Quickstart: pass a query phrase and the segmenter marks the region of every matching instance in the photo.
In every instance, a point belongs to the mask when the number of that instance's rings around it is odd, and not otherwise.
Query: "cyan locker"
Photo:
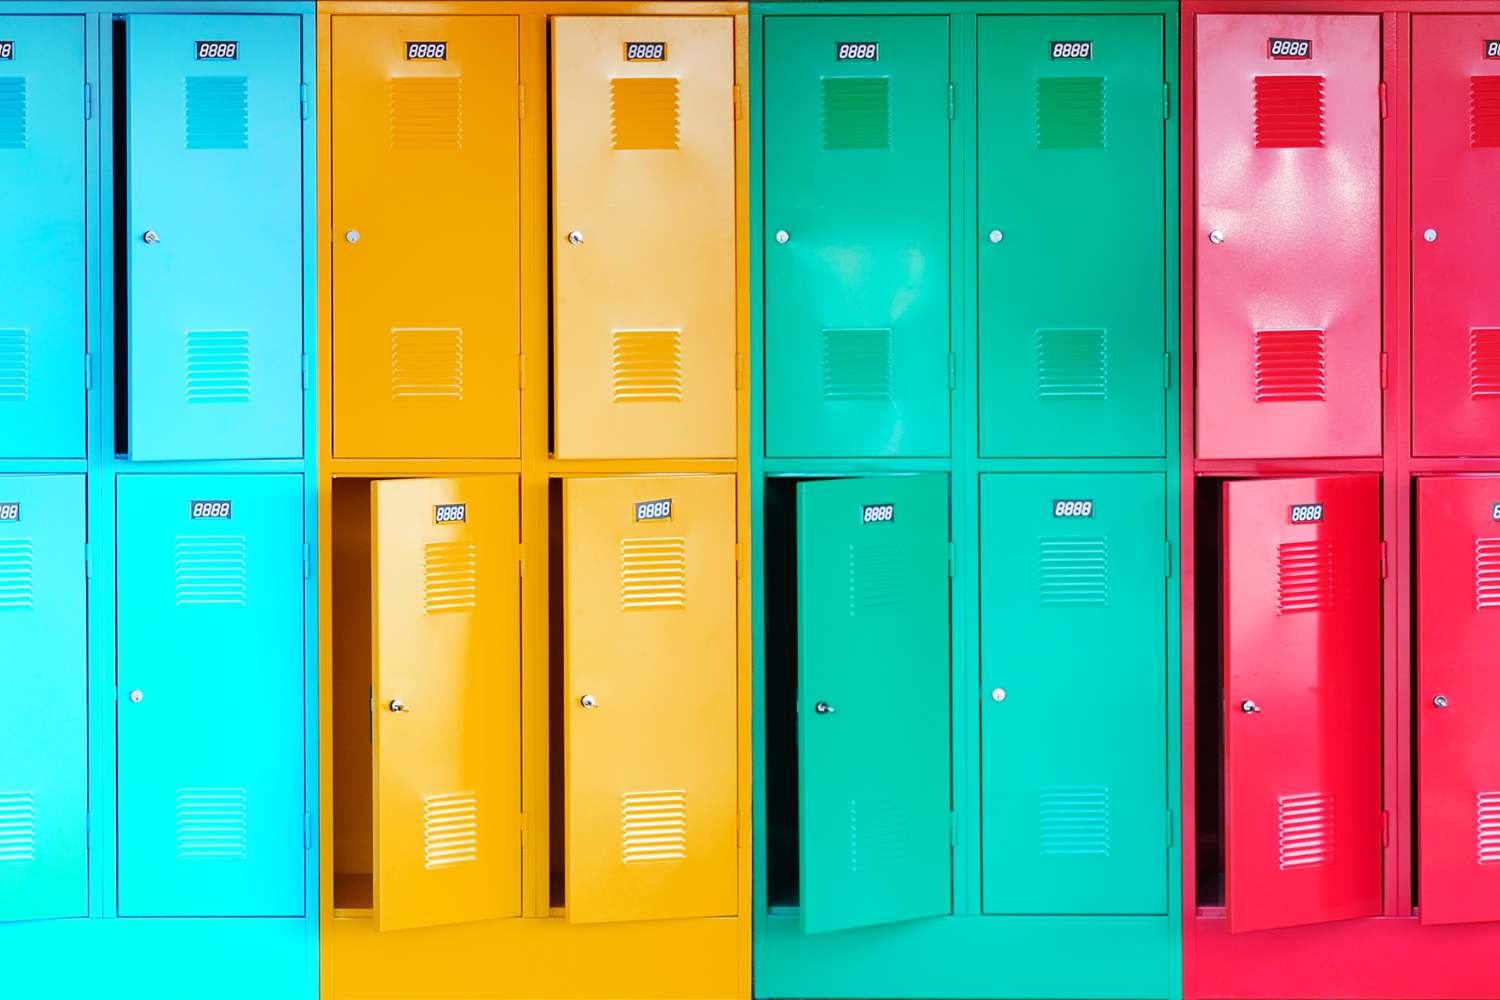
[[[0,458],[81,458],[85,452],[85,366],[86,336],[84,19],[80,16],[0,16],[0,191],[5,193],[0,219],[0,428]]]
[[[85,478],[81,475],[0,475],[0,651],[0,686],[5,692],[5,711],[0,744],[0,921],[84,916],[87,912],[87,678],[85,544]]]
[[[304,777],[303,602],[307,554],[303,531],[303,479],[299,474],[122,475],[117,484],[117,608],[119,913],[123,916],[300,916],[304,908]]]
[[[136,460],[294,458],[302,455],[303,372],[302,127],[305,113],[299,20],[292,15],[151,15],[132,15],[127,23],[128,265],[130,457]]]

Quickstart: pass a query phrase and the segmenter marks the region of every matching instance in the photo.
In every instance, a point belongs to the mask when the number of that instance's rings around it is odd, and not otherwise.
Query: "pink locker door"
[[[1197,16],[1197,212],[1194,241],[1197,268],[1198,452],[1204,458],[1315,457],[1379,454],[1381,446],[1381,218],[1380,21],[1378,15],[1216,14]]]
[[[1414,321],[1414,450],[1421,456],[1480,456],[1500,454],[1500,254],[1500,14],[1454,15],[1415,15],[1412,42],[1412,169]]]
[[[1376,475],[1226,482],[1223,509],[1223,653],[1224,657],[1227,916],[1231,933],[1376,915],[1381,909],[1380,494]]]
[[[1425,924],[1500,920],[1500,476],[1426,477],[1418,481],[1417,575],[1418,689],[1415,710],[1418,721],[1418,859],[1420,919]]]

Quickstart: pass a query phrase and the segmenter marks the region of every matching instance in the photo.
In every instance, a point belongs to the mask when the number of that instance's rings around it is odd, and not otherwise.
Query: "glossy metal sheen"
[[[1380,569],[1380,484],[1376,475],[1231,481],[1223,485],[1223,642],[1226,817],[1227,917],[1232,933],[1376,915],[1381,906]],[[1290,524],[1292,505],[1323,504],[1322,522]],[[1260,711],[1243,710],[1251,700]]]
[[[798,735],[801,925],[805,933],[826,932],[952,912],[952,863],[949,842],[950,780],[950,693],[949,600],[947,570],[948,488],[946,476],[929,475],[812,481],[797,486]],[[864,506],[893,504],[891,519],[867,524]],[[835,713],[816,710],[819,700],[836,707]]]
[[[941,456],[949,454],[949,348],[950,304],[949,217],[948,20],[941,16],[799,17],[767,18],[763,59],[766,128],[763,225],[767,235],[782,228],[795,237],[765,246],[765,361],[766,451],[769,456]],[[878,62],[836,61],[839,41],[877,42]]]
[[[1380,19],[1377,15],[1199,14],[1197,22],[1197,143],[1198,203],[1193,245],[1197,265],[1198,455],[1203,458],[1231,458],[1376,455],[1381,449],[1381,318]],[[1289,113],[1313,135],[1322,134],[1321,146],[1257,146],[1257,77],[1270,77],[1264,99],[1264,142],[1286,141],[1272,134]],[[1269,58],[1270,37],[1310,39],[1312,57],[1306,61]],[[1270,96],[1280,77],[1311,77],[1290,102]],[[1211,230],[1223,231],[1223,244],[1210,242]]]
[[[1476,456],[1500,454],[1500,237],[1500,85],[1500,60],[1484,58],[1487,40],[1500,39],[1500,14],[1416,15],[1412,30],[1412,224],[1434,235],[1412,243],[1414,451],[1421,456]]]
[[[1438,476],[1417,479],[1417,584],[1416,591],[1418,691],[1413,703],[1418,722],[1418,860],[1420,915],[1424,925],[1500,920],[1500,719],[1500,673],[1495,668],[1500,629],[1500,476]]]

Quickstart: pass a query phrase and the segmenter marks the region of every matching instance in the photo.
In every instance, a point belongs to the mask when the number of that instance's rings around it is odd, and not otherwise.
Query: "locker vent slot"
[[[1333,549],[1330,542],[1316,541],[1279,543],[1277,550],[1278,576],[1278,614],[1329,610],[1333,604]]]
[[[824,150],[889,149],[891,142],[890,101],[890,79],[885,77],[839,77],[822,79],[822,126],[823,146]]]
[[[189,331],[186,335],[186,401],[190,404],[237,404],[250,402],[251,359],[250,334],[243,331]]]
[[[1476,581],[1476,610],[1500,609],[1500,538],[1482,538],[1475,541]]]
[[[464,399],[464,356],[463,333],[460,328],[393,328],[391,338],[391,395],[393,399],[424,398],[439,398]]]
[[[1059,330],[1037,330],[1036,337],[1037,393],[1039,399],[1106,399],[1108,395],[1108,343],[1106,330],[1100,329]]]
[[[180,860],[209,860],[242,859],[247,858],[248,836],[247,795],[245,788],[179,788],[176,800],[177,856]]]
[[[1083,856],[1108,857],[1110,846],[1110,815],[1109,792],[1107,786],[1047,786],[1040,789],[1040,853],[1044,856]]]
[[[1308,148],[1323,147],[1325,139],[1325,110],[1324,77],[1310,75],[1266,76],[1255,76],[1254,86],[1255,122],[1255,144],[1257,148]]]
[[[11,610],[30,610],[34,604],[34,545],[31,539],[0,539],[0,611]]]
[[[1322,401],[1326,400],[1326,356],[1324,331],[1319,330],[1263,330],[1255,332],[1255,398],[1257,402]]]
[[[1471,108],[1470,139],[1472,148],[1500,148],[1500,75],[1471,77],[1470,102]],[[0,145],[3,145],[3,134],[0,134]]]
[[[682,537],[623,539],[620,544],[621,606],[622,611],[685,609],[686,589],[686,543]]]
[[[29,377],[30,371],[29,336],[27,331],[22,329],[0,329],[0,402],[25,402],[29,397]]]
[[[1482,866],[1500,865],[1500,791],[1478,793],[1476,797],[1477,851],[1477,863]]]
[[[621,800],[622,844],[622,859],[624,864],[685,861],[687,856],[686,792],[680,788],[624,793]]]
[[[618,150],[676,150],[679,145],[679,81],[674,78],[625,77],[611,79],[612,148]]]
[[[464,541],[427,542],[424,547],[424,613],[431,614],[471,610],[477,607],[477,545]]]
[[[1469,374],[1471,400],[1500,398],[1500,328],[1475,328],[1470,331]]]
[[[175,547],[175,598],[177,606],[221,606],[244,607],[247,602],[246,540],[244,536],[206,536],[177,536]]]
[[[1278,826],[1279,866],[1282,871],[1321,867],[1331,864],[1334,856],[1334,810],[1332,798],[1320,793],[1278,796]]]
[[[616,331],[612,338],[612,400],[617,403],[644,402],[681,402],[683,398],[683,362],[680,330],[657,331]]]
[[[0,149],[22,150],[26,148],[28,143],[27,98],[27,82],[25,77],[0,77]]]
[[[35,810],[34,793],[27,791],[0,792],[0,865],[23,864],[35,861]]]
[[[187,77],[185,83],[186,127],[186,148],[193,150],[248,149],[248,82],[246,77]]]
[[[851,800],[849,812],[850,836],[850,869],[857,873],[895,869],[906,865],[915,845],[910,808],[903,799],[881,799]]]
[[[904,585],[902,549],[899,545],[851,544],[848,549],[849,599],[849,612],[851,617],[898,614],[902,609],[904,604]]]
[[[1084,536],[1080,537],[1044,537],[1039,540],[1040,607],[1108,607],[1108,542],[1105,536]]]
[[[455,150],[463,148],[463,90],[461,77],[395,77],[390,79],[388,90],[389,122],[389,140],[392,150]]]
[[[1042,77],[1035,80],[1035,140],[1037,149],[1070,149],[1103,148],[1105,144],[1105,116],[1106,98],[1104,77]]]
[[[424,850],[424,869],[431,870],[446,868],[461,864],[477,862],[478,832],[477,799],[473,789],[450,794],[428,795],[423,796]]]
[[[888,401],[893,398],[892,375],[891,335],[890,329],[827,329],[822,332],[822,351],[824,398],[829,401]]]

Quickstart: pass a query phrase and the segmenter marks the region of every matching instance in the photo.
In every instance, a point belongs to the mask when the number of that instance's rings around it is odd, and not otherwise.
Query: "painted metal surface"
[[[302,916],[305,854],[309,834],[304,800],[303,651],[304,542],[302,476],[285,474],[133,475],[117,480],[118,879],[120,916]]]
[[[1167,912],[1168,809],[1166,783],[1164,670],[1166,641],[1165,480],[1158,474],[1055,473],[985,475],[981,482],[981,756],[984,912],[1011,914],[1146,914]]]
[[[1197,15],[1197,151],[1196,289],[1198,362],[1197,453],[1200,458],[1316,457],[1374,455],[1381,451],[1381,51],[1380,18],[1373,14],[1243,14]],[[1275,44],[1307,44],[1307,58],[1288,58],[1272,53]]]
[[[0,458],[81,458],[85,451],[86,308],[85,115],[84,20],[78,16],[0,16],[0,37],[10,52],[0,64],[0,190],[7,192],[6,207],[0,213],[0,428]]]
[[[1417,683],[1414,710],[1417,718],[1419,911],[1423,925],[1500,920],[1500,704],[1500,674],[1494,669],[1495,651],[1500,648],[1500,476],[1427,476],[1417,479]]]
[[[735,681],[735,482],[727,475],[569,477],[562,483],[564,718],[566,802],[566,894],[568,919],[574,924],[736,914]]]
[[[733,21],[728,17],[633,17],[554,17],[551,22],[552,64],[553,303],[556,453],[560,458],[717,457],[735,453],[735,115]]]
[[[949,532],[947,476],[926,475],[809,481],[797,485],[797,718],[801,927],[807,934],[948,914],[952,911],[949,592],[947,555]]]
[[[130,458],[134,460],[296,458],[303,454],[303,269],[302,138],[304,114],[299,21],[293,15],[137,14],[128,21],[126,256],[120,266],[128,268]],[[234,57],[199,55],[212,44],[236,45]]]
[[[5,752],[0,754],[0,922],[86,916],[88,911],[86,826],[88,781],[87,758],[87,610],[84,550],[86,538],[85,479],[80,475],[0,475],[0,647],[6,651],[0,670],[0,688],[6,693]]]
[[[1163,284],[1165,233],[1163,20],[1159,15],[981,16],[978,41],[978,144],[979,394],[981,455],[1006,457],[1151,456],[1164,454],[1166,369]]]
[[[764,24],[764,113],[769,123],[764,142],[764,288],[766,453],[772,456],[940,456],[949,454],[950,379],[949,64],[946,16],[771,17]],[[878,59],[839,59],[842,44],[878,45]]]
[[[1500,13],[1418,15],[1412,19],[1411,87],[1413,101],[1411,163],[1414,454],[1437,456],[1500,455],[1500,283],[1494,280],[1500,263],[1500,142],[1500,53],[1493,48],[1500,39]]]
[[[519,289],[520,207],[517,19],[513,16],[406,16],[340,18],[332,33],[332,183],[338,197],[332,206],[333,447],[339,457],[392,458],[480,458],[519,455],[520,316]],[[413,40],[425,40],[430,48],[409,48]]]
[[[1227,915],[1230,933],[1377,915],[1381,910],[1382,869],[1380,583],[1381,579],[1380,478],[1357,475],[1232,481],[1223,484],[1223,620]]]

